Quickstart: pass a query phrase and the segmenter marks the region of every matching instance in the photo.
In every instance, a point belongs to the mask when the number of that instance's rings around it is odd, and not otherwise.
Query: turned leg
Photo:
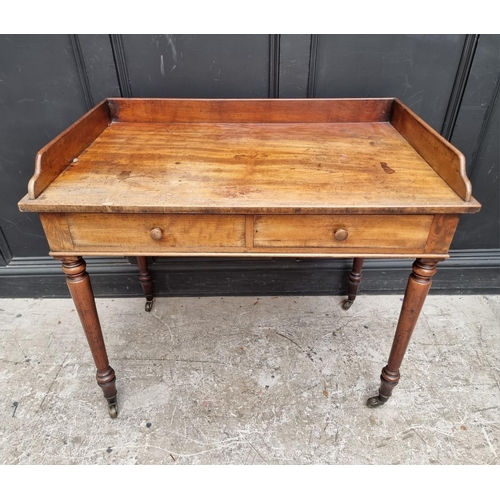
[[[389,399],[395,386],[398,384],[400,377],[399,369],[426,297],[431,286],[432,278],[436,272],[436,267],[438,260],[428,259],[417,259],[413,265],[413,271],[409,278],[394,339],[387,366],[383,368],[381,376],[381,383],[379,391],[379,395],[368,399],[367,404],[370,407],[376,407],[382,405]]]
[[[362,258],[354,258],[353,263],[353,267],[349,274],[348,287],[348,296],[347,300],[343,302],[343,307],[346,311],[351,307],[356,297],[362,278],[362,270],[364,259]]]
[[[145,309],[148,313],[152,310],[153,300],[152,277],[148,267],[147,257],[137,257],[137,260],[139,268],[139,280],[142,286],[146,300]]]
[[[113,369],[109,365],[107,354],[98,316],[89,276],[86,270],[86,262],[80,257],[65,257],[61,259],[62,261],[62,267],[66,276],[67,284],[69,289],[90,347],[97,370],[96,376],[98,384],[101,388],[108,402],[109,408],[109,415],[114,419],[117,415],[117,406],[115,380],[115,374]]]

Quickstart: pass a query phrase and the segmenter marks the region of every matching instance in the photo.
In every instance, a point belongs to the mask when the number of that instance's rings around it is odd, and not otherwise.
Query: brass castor
[[[369,408],[373,408],[381,406],[389,399],[378,396],[374,396],[374,397],[369,398],[366,403]]]
[[[348,310],[352,305],[354,301],[350,300],[345,300],[342,306],[344,310]]]
[[[111,404],[110,404],[108,409],[110,418],[114,419],[117,417],[118,413],[117,404],[115,403]]]
[[[151,312],[153,304],[153,300],[147,300],[145,304],[145,311],[147,312]]]

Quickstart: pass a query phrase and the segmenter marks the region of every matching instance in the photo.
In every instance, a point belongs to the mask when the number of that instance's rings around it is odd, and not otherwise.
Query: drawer
[[[43,214],[42,221],[52,251],[57,252],[67,250],[88,252],[113,252],[118,255],[133,255],[139,252],[150,252],[153,256],[156,252],[175,251],[199,251],[210,250],[214,251],[240,249],[245,246],[245,215],[154,214],[115,214],[67,213],[65,214]]]
[[[424,251],[433,219],[433,215],[358,215],[354,216],[338,215],[264,215],[255,217],[254,224],[254,247],[259,248],[299,248],[394,249]]]

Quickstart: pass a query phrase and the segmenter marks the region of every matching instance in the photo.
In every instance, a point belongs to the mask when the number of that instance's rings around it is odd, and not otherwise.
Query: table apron
[[[41,213],[40,217],[47,237],[52,255],[155,255],[258,256],[273,256],[346,257],[350,256],[395,257],[446,257],[460,216],[455,214],[389,215],[282,215],[152,214],[68,213]]]

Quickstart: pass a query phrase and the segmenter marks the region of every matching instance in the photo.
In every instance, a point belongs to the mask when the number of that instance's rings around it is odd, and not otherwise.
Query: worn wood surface
[[[428,239],[424,250],[428,253],[446,253],[450,247],[458,224],[460,216],[455,214],[435,214],[429,233]]]
[[[435,131],[399,100],[395,99],[393,107],[391,122],[395,128],[422,157],[429,164],[464,201],[471,201],[472,186],[467,176],[464,155],[448,142],[443,140],[442,136]]]
[[[126,99],[114,98],[108,100],[112,117],[115,121],[143,123],[248,123],[294,123],[315,122],[336,123],[388,121],[391,113],[392,99],[388,98],[382,99],[316,99],[312,100],[302,99],[151,99]]]
[[[72,213],[63,218],[68,225],[74,249],[84,250],[97,249],[111,251],[121,255],[124,251],[128,253],[134,251],[156,253],[171,250],[215,250],[227,248],[243,249],[245,245],[245,217],[240,215],[201,215],[179,214],[157,214],[153,216],[146,214],[76,214]],[[162,236],[158,239],[154,239],[151,234],[151,229],[159,229]]]
[[[51,255],[73,255],[83,253],[89,255],[213,255],[234,254],[257,255],[371,256],[420,256],[429,255],[446,256],[456,222],[456,216],[408,215],[246,215],[144,214],[45,213],[40,215],[51,250]],[[335,237],[339,231],[345,231],[345,239],[340,240]]]
[[[35,164],[35,172],[28,185],[28,198],[34,200],[75,158],[97,138],[108,125],[110,121],[109,110],[107,101],[103,101],[92,109],[76,122],[40,150],[36,157]]]
[[[347,123],[238,124],[206,123],[191,124],[123,123],[118,122],[111,125],[35,200],[21,200],[20,207],[23,211],[113,212],[280,213],[449,213],[474,212],[480,208],[476,201],[465,203],[389,123]]]
[[[294,247],[298,248],[321,247],[351,248],[396,249],[410,249],[422,252],[426,243],[433,216],[429,215],[362,215],[356,216],[334,215],[264,215],[255,217],[255,234],[254,239],[256,247]],[[348,236],[343,240],[335,239],[335,232],[340,229],[344,229]]]

